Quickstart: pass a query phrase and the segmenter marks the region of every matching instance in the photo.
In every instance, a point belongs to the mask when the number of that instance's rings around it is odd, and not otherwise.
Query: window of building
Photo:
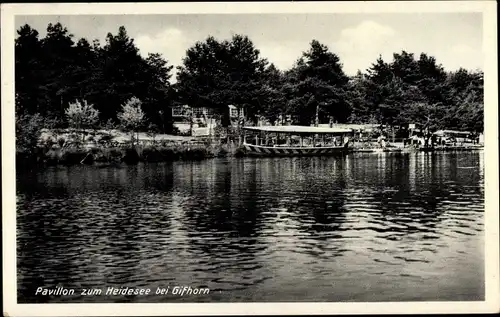
[[[184,116],[184,108],[181,106],[175,106],[177,107],[172,107],[172,116],[177,117]]]
[[[204,115],[205,109],[202,107],[198,107],[196,108],[192,108],[193,116],[197,118],[203,117]]]

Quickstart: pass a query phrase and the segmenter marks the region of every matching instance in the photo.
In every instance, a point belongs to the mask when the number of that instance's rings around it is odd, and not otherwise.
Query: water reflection
[[[301,301],[475,300],[483,297],[483,255],[480,247],[483,241],[484,180],[482,152],[463,153],[359,154],[340,157],[241,159],[220,159],[197,162],[159,163],[133,166],[98,168],[86,167],[50,168],[35,174],[18,171],[18,293],[20,302],[107,301],[121,302],[210,301]],[[57,285],[79,288],[85,287],[104,288],[109,286],[158,287],[185,285],[211,288],[211,295],[185,298],[159,296],[111,297],[103,296],[63,298],[33,296],[38,286],[53,287]]]

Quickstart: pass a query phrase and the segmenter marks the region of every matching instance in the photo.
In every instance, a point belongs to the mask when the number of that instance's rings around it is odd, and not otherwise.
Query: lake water
[[[216,159],[196,162],[177,162],[101,168],[89,166],[55,167],[33,172],[17,172],[17,244],[18,302],[89,302],[266,301],[429,301],[484,300],[484,184],[483,151],[477,152],[396,154],[392,153],[352,154],[342,157]],[[108,287],[128,287],[152,289],[182,286],[210,289],[209,294],[181,296],[177,294],[109,296],[104,293]],[[76,289],[73,296],[49,296],[35,295],[37,287],[54,288],[58,286]],[[102,289],[100,296],[81,296],[81,288]]]

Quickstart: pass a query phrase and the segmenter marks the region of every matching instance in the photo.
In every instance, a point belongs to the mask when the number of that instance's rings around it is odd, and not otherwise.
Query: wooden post
[[[211,145],[212,141],[211,143],[212,140],[212,134],[211,127],[211,123],[208,118],[207,116],[205,121],[207,125],[208,129],[208,138],[210,142]]]
[[[301,134],[300,139],[300,146],[303,147],[303,137]]]
[[[191,108],[189,114],[190,126],[190,135],[193,136],[193,123],[194,123],[193,121],[194,119],[193,114],[194,116],[193,111]]]
[[[315,122],[315,127],[318,127],[319,123],[319,103],[316,107]]]

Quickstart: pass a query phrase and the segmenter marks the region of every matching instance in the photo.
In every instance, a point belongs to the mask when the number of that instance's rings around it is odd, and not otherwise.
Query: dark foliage
[[[100,112],[100,127],[109,128],[116,125],[118,112],[124,102],[134,96],[141,100],[146,119],[143,130],[152,133],[172,133],[171,105],[184,105],[212,108],[218,115],[224,127],[230,125],[228,104],[245,110],[247,124],[254,124],[262,117],[274,124],[284,123],[285,118],[291,118],[293,124],[303,124],[335,122],[377,123],[395,127],[406,127],[410,122],[430,131],[440,129],[455,129],[483,132],[483,72],[462,69],[448,73],[433,57],[423,53],[417,57],[406,51],[394,54],[392,61],[388,62],[379,57],[370,68],[349,78],[344,72],[340,58],[326,46],[314,40],[290,70],[280,70],[261,56],[259,51],[247,36],[235,35],[229,40],[220,41],[211,36],[188,49],[182,64],[178,66],[177,81],[173,86],[170,82],[173,66],[159,54],[150,54],[145,58],[140,55],[133,39],[128,36],[124,27],[120,27],[117,34],[108,33],[104,46],[95,40],[91,43],[86,39],[77,39],[60,23],[48,25],[46,38],[40,38],[38,32],[27,25],[20,27],[15,43],[16,121],[18,149],[28,153],[35,147],[42,127],[53,129],[67,127],[64,111],[75,99],[86,100]]]
[[[58,23],[48,25],[46,38],[40,39],[37,31],[26,25],[19,29],[15,45],[16,63],[15,67],[16,83],[16,113],[20,115],[37,113],[44,117],[54,118],[59,126],[66,126],[64,111],[70,102],[85,99],[99,110],[102,127],[116,120],[116,115],[125,101],[134,96],[143,101],[144,111],[149,120],[165,132],[171,132],[171,113],[168,109],[171,104],[173,93],[169,81],[173,67],[159,54],[151,54],[146,58],[141,57],[133,39],[129,38],[124,27],[120,27],[116,35],[108,33],[104,47],[95,40],[92,46],[87,39],[80,39],[75,43],[73,36],[65,27]]]

